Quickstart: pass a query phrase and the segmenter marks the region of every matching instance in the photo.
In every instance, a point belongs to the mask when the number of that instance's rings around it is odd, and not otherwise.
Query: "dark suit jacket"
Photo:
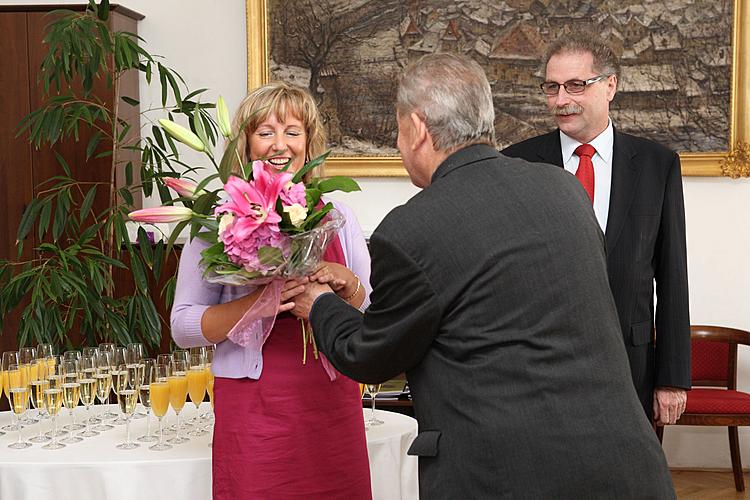
[[[690,334],[684,206],[679,157],[676,153],[654,142],[615,130],[610,205],[605,237],[609,278],[630,363],[632,378],[642,404],[649,418],[653,412],[653,391],[655,386],[691,388]],[[507,156],[562,166],[562,158],[559,130],[511,146],[501,152]],[[654,323],[654,279],[656,283],[657,309]],[[654,344],[654,325],[657,338]]]
[[[664,456],[632,388],[614,304],[607,281],[603,238],[586,194],[574,177],[555,167],[506,158],[489,146],[470,146],[450,156],[434,173],[432,184],[385,218],[371,237],[373,302],[363,315],[333,294],[321,295],[314,304],[310,318],[318,346],[338,370],[358,380],[378,384],[405,370],[410,384],[420,431],[409,452],[419,456],[420,493],[422,499],[470,499],[522,498],[527,499],[674,498]]]

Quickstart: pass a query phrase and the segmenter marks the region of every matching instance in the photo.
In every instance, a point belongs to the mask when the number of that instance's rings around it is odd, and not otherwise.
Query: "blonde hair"
[[[279,121],[284,122],[289,114],[300,120],[304,127],[306,138],[306,162],[319,156],[325,152],[326,144],[325,130],[318,110],[314,100],[310,93],[304,88],[283,82],[278,81],[266,84],[256,88],[246,96],[240,104],[235,114],[232,125],[233,134],[237,134],[244,121],[245,129],[239,136],[237,148],[243,165],[250,161],[249,142],[248,138],[272,113]],[[306,178],[322,176],[322,165],[309,173]],[[236,159],[233,168],[233,172],[239,172],[240,166]]]

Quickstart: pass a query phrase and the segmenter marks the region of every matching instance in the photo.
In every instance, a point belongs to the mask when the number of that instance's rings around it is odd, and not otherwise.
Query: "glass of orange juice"
[[[190,439],[180,436],[181,424],[180,414],[186,402],[188,391],[188,383],[187,379],[188,365],[184,360],[173,360],[171,367],[171,372],[167,379],[169,387],[169,400],[172,407],[177,415],[177,425],[175,437],[169,439],[168,442],[174,444],[182,444]]]
[[[168,378],[170,373],[170,365],[162,364],[157,363],[154,367],[154,378],[150,383],[150,394],[151,410],[158,419],[159,425],[159,436],[158,443],[151,446],[149,449],[157,451],[161,451],[170,449],[173,447],[163,441],[163,433],[162,420],[168,410],[170,402],[170,387],[168,382]]]

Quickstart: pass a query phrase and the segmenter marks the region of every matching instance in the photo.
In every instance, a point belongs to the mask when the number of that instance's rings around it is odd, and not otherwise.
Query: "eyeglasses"
[[[556,82],[547,81],[540,84],[540,87],[545,95],[552,96],[557,95],[561,86],[563,86],[568,94],[582,94],[587,86],[600,81],[612,75],[609,74],[602,74],[604,75],[599,75],[586,80],[569,80],[561,84]]]

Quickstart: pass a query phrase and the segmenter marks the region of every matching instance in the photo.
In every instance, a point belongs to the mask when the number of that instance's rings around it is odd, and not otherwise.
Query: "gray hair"
[[[451,151],[470,144],[495,144],[494,109],[490,85],[482,68],[470,58],[458,55],[443,53],[427,54],[408,66],[400,76],[397,95],[397,109],[399,114],[404,116],[414,112],[423,119],[434,142],[434,146],[437,151]]]
[[[611,46],[605,42],[602,38],[592,31],[582,30],[563,35],[552,43],[547,49],[542,62],[542,74],[546,74],[546,68],[550,58],[556,55],[566,53],[590,53],[593,58],[593,66],[592,70],[597,73],[619,76],[620,72],[620,65],[619,60]]]

